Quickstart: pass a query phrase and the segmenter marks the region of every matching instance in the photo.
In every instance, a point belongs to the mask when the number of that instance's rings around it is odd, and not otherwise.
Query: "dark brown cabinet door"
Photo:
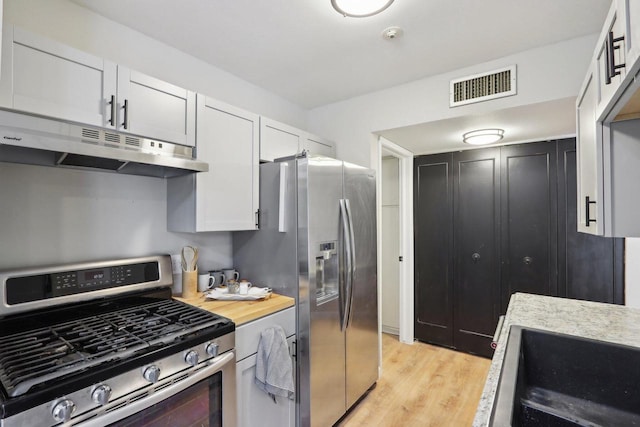
[[[500,198],[500,148],[487,149],[466,151],[454,154],[454,298],[454,346],[459,350],[487,356],[492,354],[490,346],[498,318],[500,249],[499,232]]]
[[[414,161],[414,205],[415,287],[415,337],[420,340],[445,346],[453,347],[453,274],[452,260],[453,207],[452,200],[453,191],[452,154],[448,154],[416,157]]]
[[[505,312],[511,295],[516,292],[521,292],[557,296],[557,196],[556,145],[552,141],[501,147],[501,207],[502,303],[501,312]]]
[[[575,138],[558,141],[558,209],[559,213],[558,256],[558,287],[560,295],[570,298],[620,304],[624,304],[624,238],[606,238],[577,232],[577,179]]]

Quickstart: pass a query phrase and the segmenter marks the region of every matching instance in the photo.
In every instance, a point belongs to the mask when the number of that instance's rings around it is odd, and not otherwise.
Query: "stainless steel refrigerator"
[[[331,426],[374,385],[378,377],[378,326],[377,311],[375,174],[372,170],[330,158],[311,156],[260,165],[260,230],[234,233],[234,262],[242,275],[260,286],[270,286],[275,292],[297,298],[297,415],[300,426]]]

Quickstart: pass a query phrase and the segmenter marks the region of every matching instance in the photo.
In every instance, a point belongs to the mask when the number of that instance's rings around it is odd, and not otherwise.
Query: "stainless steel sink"
[[[640,349],[626,346],[538,330],[512,326],[509,335],[495,401],[489,425],[498,427],[507,426],[640,426]]]

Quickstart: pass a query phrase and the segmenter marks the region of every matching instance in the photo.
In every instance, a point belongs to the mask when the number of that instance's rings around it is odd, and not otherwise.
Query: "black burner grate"
[[[23,395],[34,386],[59,377],[87,369],[109,361],[125,359],[135,353],[139,353],[159,344],[169,344],[177,339],[228,320],[199,309],[174,300],[160,300],[155,302],[96,315],[16,334],[0,337],[0,380],[11,397]]]

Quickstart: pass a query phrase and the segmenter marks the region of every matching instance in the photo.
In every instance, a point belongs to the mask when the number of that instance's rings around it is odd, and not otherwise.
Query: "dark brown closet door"
[[[501,312],[505,312],[511,295],[516,292],[523,292],[553,296],[558,295],[557,280],[557,226],[558,222],[557,197],[556,145],[554,141],[501,147],[501,225],[502,289]]]
[[[500,279],[499,228],[500,204],[500,148],[465,151],[454,154],[454,298],[454,345],[459,350],[490,357],[493,352],[489,346],[497,324]]]
[[[452,153],[448,154],[416,157],[414,161],[414,186],[415,280],[415,338],[422,341],[452,347],[453,343],[453,259],[452,255],[453,211]]]

